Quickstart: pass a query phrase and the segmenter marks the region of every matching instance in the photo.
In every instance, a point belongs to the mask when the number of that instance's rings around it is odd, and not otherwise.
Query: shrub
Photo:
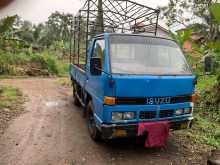
[[[50,74],[54,75],[58,75],[59,73],[59,69],[57,59],[53,56],[46,55],[44,58],[45,61],[47,65],[47,69]]]
[[[5,53],[6,52],[0,52],[0,75],[28,75],[32,76],[43,75],[53,75],[62,76],[67,74],[68,68],[67,64],[65,62],[61,61],[54,55],[46,52],[42,53],[24,53],[14,54],[9,52]]]
[[[1,90],[0,95],[0,109],[5,108],[9,108],[16,100],[18,95],[21,95],[19,91],[15,88],[11,87],[0,87]]]
[[[0,56],[0,74],[12,74],[10,75],[14,74],[14,69],[12,65],[10,64],[14,63],[11,61],[13,61],[13,57],[9,54],[5,54],[1,53]]]
[[[208,117],[211,117],[209,118],[216,120],[214,121],[220,122],[220,83],[220,72],[218,71],[216,76],[202,76],[204,77],[200,78],[197,86],[198,91],[199,89],[200,95],[198,105],[200,108],[201,112],[205,114],[207,118]]]

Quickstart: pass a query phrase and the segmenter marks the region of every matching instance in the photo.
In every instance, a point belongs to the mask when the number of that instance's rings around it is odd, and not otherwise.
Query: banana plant
[[[215,3],[217,4],[213,4],[210,8],[210,11],[217,22],[220,24],[220,3]]]

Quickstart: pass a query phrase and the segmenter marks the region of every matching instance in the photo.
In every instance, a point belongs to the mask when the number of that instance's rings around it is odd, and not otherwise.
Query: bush
[[[40,68],[38,69],[47,69],[47,64],[44,58],[41,54],[32,54],[30,58],[29,62],[33,64],[31,65],[37,65],[35,66]]]
[[[62,76],[67,74],[68,68],[66,63],[62,61],[58,60],[58,58],[54,55],[50,54],[46,52],[42,53],[22,53],[16,54],[10,53],[0,52],[0,75],[19,75],[17,76],[24,75],[36,76],[39,75],[53,75]]]
[[[48,55],[44,57],[44,59],[47,65],[47,69],[50,74],[57,75],[59,74],[59,68],[57,60],[54,56],[50,56]]]
[[[200,77],[198,82],[197,89],[199,90],[200,94],[198,105],[199,108],[200,106],[200,111],[203,115],[204,113],[206,117],[210,117],[213,120],[220,122],[220,82],[220,73],[218,72],[217,76],[204,76]]]
[[[0,109],[4,108],[8,108],[11,107],[12,103],[13,105],[14,103],[17,99],[17,96],[22,94],[20,94],[20,90],[19,92],[16,88],[10,87],[0,87]]]
[[[0,74],[12,74],[14,73],[14,69],[11,65],[13,59],[12,56],[5,54],[0,54]]]

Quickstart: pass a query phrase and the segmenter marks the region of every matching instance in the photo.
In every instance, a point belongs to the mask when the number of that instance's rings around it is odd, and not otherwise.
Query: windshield
[[[182,52],[178,46],[174,41],[158,38],[147,37],[141,36],[133,36],[120,35],[116,36],[110,36],[110,51],[111,65],[112,73],[125,74],[139,74],[162,75],[187,75],[192,74],[191,70]]]

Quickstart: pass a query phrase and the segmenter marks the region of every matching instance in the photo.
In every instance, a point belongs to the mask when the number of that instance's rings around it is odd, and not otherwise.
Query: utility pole
[[[102,2],[103,4],[102,0],[98,0],[98,12],[96,22],[96,31],[95,29],[96,33],[103,33],[104,31],[104,24],[103,15],[103,11]]]

